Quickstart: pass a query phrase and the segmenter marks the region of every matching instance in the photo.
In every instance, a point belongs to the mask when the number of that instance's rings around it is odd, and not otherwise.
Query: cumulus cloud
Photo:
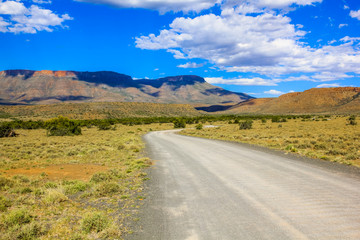
[[[340,87],[340,84],[336,83],[332,83],[334,84],[321,84],[315,87],[318,88],[325,88],[336,87]]]
[[[270,90],[268,91],[263,92],[266,94],[278,96],[283,94],[285,93],[277,90]]]
[[[6,1],[4,2],[0,2],[0,14],[5,15],[15,15],[24,14],[27,12],[27,8],[23,5],[25,4],[15,1]]]
[[[312,5],[316,3],[320,3],[323,1],[321,0],[226,0],[228,1],[224,1],[224,8],[229,7],[238,6],[239,9],[241,9],[241,12],[258,12],[265,8],[270,9],[292,9],[289,7],[296,6],[301,6]]]
[[[313,48],[299,41],[307,34],[298,27],[292,24],[289,17],[271,12],[264,12],[254,15],[244,14],[236,8],[230,8],[222,11],[221,15],[208,14],[192,18],[178,17],[170,24],[169,28],[161,30],[158,35],[152,34],[136,38],[136,46],[141,49],[156,50],[163,49],[174,54],[174,58],[192,59],[196,58],[205,59],[219,68],[231,72],[251,72],[273,77],[277,77],[288,74],[297,73],[304,73],[311,74],[325,72],[335,74],[344,74],[348,72],[354,72],[360,74],[360,54],[354,45],[355,38],[344,38],[341,44],[335,46],[327,45],[317,48]],[[316,1],[305,1],[300,3],[305,4]]]
[[[205,78],[206,82],[213,84],[223,84],[234,85],[253,86],[277,86],[277,80],[273,80],[260,78],[259,77],[253,78],[241,78],[225,79],[221,77],[207,77],[209,78]]]
[[[32,5],[27,8],[22,2],[10,1],[6,1],[4,2],[0,2],[0,14],[6,18],[0,17],[0,32],[27,33],[35,33],[39,31],[46,31],[50,32],[53,31],[54,27],[63,27],[63,22],[67,20],[73,20],[68,14],[59,15],[47,9],[44,9],[36,5]]]
[[[199,68],[204,66],[203,62],[202,64],[200,64],[193,62],[187,62],[189,63],[182,64],[177,66],[177,67],[182,68]]]
[[[356,11],[350,11],[350,16],[353,18],[358,18],[356,19],[360,20],[360,10]]]
[[[221,2],[221,0],[76,0],[76,1],[110,5],[122,8],[141,8],[155,10],[161,13],[170,12],[170,11],[177,12],[183,11],[184,12],[188,12],[192,11],[199,12],[203,10],[208,9]]]

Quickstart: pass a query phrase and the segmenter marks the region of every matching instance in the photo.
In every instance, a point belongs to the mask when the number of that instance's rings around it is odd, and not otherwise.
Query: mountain
[[[143,79],[141,80],[133,80],[132,77],[126,75],[108,71],[94,72],[60,71],[53,71],[45,70],[41,71],[23,70],[7,70],[0,72],[0,104],[16,105],[17,104],[46,104],[66,102],[142,102],[165,103],[195,103],[212,104],[237,103],[254,98],[246,94],[231,92],[207,83],[203,78],[191,75],[168,77],[152,80]]]
[[[252,99],[234,105],[221,112],[222,114],[226,113],[231,114],[249,113],[274,114],[295,114],[318,113],[338,113],[343,114],[360,113],[360,87],[339,87],[337,88],[315,88],[307,90],[303,92],[297,92],[285,94],[277,98]]]

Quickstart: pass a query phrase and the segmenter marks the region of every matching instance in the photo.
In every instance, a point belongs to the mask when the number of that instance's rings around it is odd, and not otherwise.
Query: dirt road
[[[278,239],[360,239],[360,176],[356,171],[352,173],[348,168],[321,161],[301,159],[272,151],[261,150],[237,144],[183,136],[175,134],[173,131],[153,132],[145,136],[151,156],[156,162],[151,172],[146,202],[140,217],[141,230],[134,233],[128,239],[186,240],[199,239]]]

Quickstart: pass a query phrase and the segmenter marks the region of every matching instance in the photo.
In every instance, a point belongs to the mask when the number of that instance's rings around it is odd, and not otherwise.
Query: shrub
[[[186,123],[185,120],[181,119],[177,119],[173,122],[174,124],[174,128],[184,128],[186,127]]]
[[[64,117],[60,116],[57,118],[53,119],[46,122],[46,127],[48,136],[66,136],[81,135],[81,129],[79,125],[76,121],[70,120]]]
[[[96,126],[98,126],[98,130],[110,130],[111,128],[111,124],[107,121],[102,121]]]
[[[0,196],[0,212],[3,212],[7,210],[7,208],[11,206],[12,204],[12,202],[8,199],[2,196]]]
[[[79,192],[84,191],[89,187],[89,184],[84,182],[75,180],[76,181],[66,181],[64,184],[66,185],[65,189],[65,193],[68,194],[75,194]]]
[[[202,130],[203,129],[203,125],[202,124],[198,124],[194,127],[198,130]]]
[[[29,212],[25,209],[18,209],[12,211],[5,217],[4,222],[8,228],[16,225],[21,225],[32,222],[33,216],[29,214]]]
[[[113,179],[113,175],[112,177],[110,174],[102,172],[100,172],[95,174],[94,174],[90,180],[90,182],[98,183],[111,180]]]
[[[109,183],[103,183],[97,186],[96,191],[97,195],[100,196],[112,195],[112,194],[120,192],[120,186],[115,182],[111,182]]]
[[[9,188],[13,186],[14,185],[14,181],[10,180],[10,179],[0,176],[0,189],[7,188]]]
[[[240,130],[251,129],[252,129],[253,120],[252,122],[252,120],[247,120],[243,122],[242,122],[239,124]]]
[[[279,116],[273,116],[271,119],[271,120],[273,123],[280,122],[280,120],[281,120]]]
[[[357,125],[356,118],[356,117],[357,116],[353,115],[351,116],[347,119],[348,125]]]
[[[68,200],[67,195],[66,197],[61,189],[49,189],[46,191],[46,195],[43,197],[43,201],[47,204],[49,204],[60,203]]]
[[[45,233],[45,232],[41,224],[34,222],[30,222],[32,223],[26,224],[24,225],[19,228],[20,227],[15,227],[12,231],[11,235],[13,236],[13,239],[22,239],[26,240],[35,239],[39,239],[39,237]]]
[[[84,217],[81,222],[81,226],[84,232],[85,231],[87,233],[96,232],[100,232],[106,229],[109,224],[109,222],[108,217],[103,214],[99,212],[95,212],[91,213],[87,213]]]
[[[15,137],[19,134],[16,134],[13,128],[10,123],[6,122],[2,122],[4,123],[0,123],[0,138],[7,137]]]

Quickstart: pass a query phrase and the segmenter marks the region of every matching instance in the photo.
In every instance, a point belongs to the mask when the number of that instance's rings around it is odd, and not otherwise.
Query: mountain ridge
[[[152,80],[146,79],[134,80],[131,76],[109,71],[88,72],[70,71],[60,71],[44,70],[38,71],[17,69],[19,70],[6,70],[0,72],[0,104],[47,104],[65,102],[143,102],[166,103],[202,103],[209,104],[236,103],[254,98],[244,93],[236,93],[212,85],[208,83],[201,77],[194,75],[183,75],[166,77]]]

